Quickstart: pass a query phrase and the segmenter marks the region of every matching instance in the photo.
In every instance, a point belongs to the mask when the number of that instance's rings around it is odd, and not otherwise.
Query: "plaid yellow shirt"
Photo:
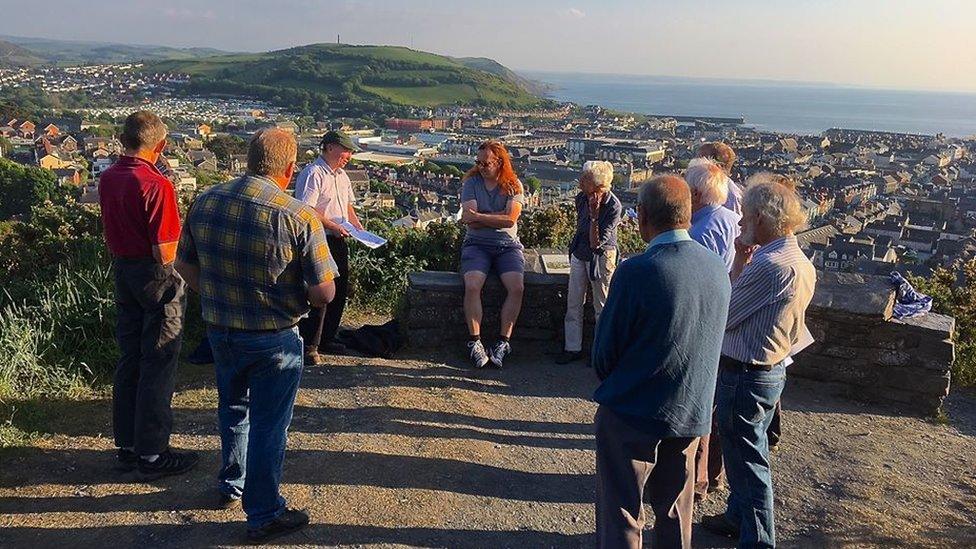
[[[307,287],[333,280],[337,275],[338,269],[330,253],[322,225],[312,209],[281,191],[273,181],[262,177],[247,175],[239,179],[212,187],[195,200],[187,217],[178,250],[178,260],[199,266],[202,313],[204,320],[212,325],[248,330],[282,329],[294,325],[308,312]]]

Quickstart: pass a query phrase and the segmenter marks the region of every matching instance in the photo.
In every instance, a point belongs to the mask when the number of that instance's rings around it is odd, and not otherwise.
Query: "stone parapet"
[[[815,295],[807,314],[807,321],[816,343],[798,355],[788,373],[798,376],[844,384],[852,397],[864,400],[891,402],[901,410],[926,415],[936,413],[949,390],[951,366],[954,360],[954,347],[952,340],[955,324],[953,317],[931,313],[921,317],[899,320],[891,317],[895,293],[885,277],[869,277],[853,274],[818,272],[818,283]]]
[[[928,415],[938,410],[949,389],[950,371],[954,356],[953,336],[954,318],[931,313],[920,318],[900,320],[892,319],[895,291],[885,278],[840,273],[818,272],[818,285],[806,319],[816,342],[798,355],[789,375],[842,383],[856,399],[891,403],[905,413]],[[418,272],[410,275],[404,305],[398,315],[413,347],[419,348],[449,345],[464,341],[467,335],[462,313],[463,283],[459,274],[451,272]],[[523,305],[514,340],[557,348],[562,340],[568,276],[526,273]],[[498,330],[498,314],[506,292],[496,277],[490,277],[483,292],[484,318],[482,333],[491,338]],[[591,339],[593,326],[592,306],[585,306],[585,339]]]

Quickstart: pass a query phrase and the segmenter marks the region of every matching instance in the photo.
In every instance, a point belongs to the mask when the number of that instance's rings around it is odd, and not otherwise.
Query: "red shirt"
[[[176,197],[172,183],[151,164],[143,159],[122,155],[118,161],[100,176],[98,191],[106,242],[113,256],[133,259],[153,257],[151,246],[179,241],[181,230]]]

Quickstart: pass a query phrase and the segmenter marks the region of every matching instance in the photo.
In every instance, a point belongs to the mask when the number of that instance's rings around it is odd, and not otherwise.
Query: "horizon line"
[[[711,76],[681,75],[654,73],[623,73],[599,71],[534,69],[510,68],[515,72],[528,78],[532,73],[541,74],[625,77],[634,77],[707,81],[720,82],[762,83],[799,87],[807,86],[814,87],[829,87],[883,91],[908,92],[941,93],[964,95],[976,95],[976,89],[907,87],[899,87],[890,85],[862,84],[819,80],[796,80],[767,77],[733,77]]]
[[[523,74],[527,72],[559,74],[579,74],[591,76],[615,76],[669,78],[693,80],[704,80],[734,82],[761,82],[799,86],[835,87],[884,91],[938,93],[965,95],[976,95],[976,88],[929,88],[917,86],[901,86],[809,80],[796,80],[754,76],[730,77],[656,74],[648,73],[621,73],[583,70],[565,70],[517,68],[507,65],[488,55],[474,56],[493,60],[515,72]],[[336,44],[333,42],[319,41],[267,49],[245,50],[228,50],[217,47],[196,45],[190,46],[178,46],[153,43],[107,41],[69,38],[53,38],[41,36],[29,36],[0,32],[0,39],[4,38],[44,40],[105,45],[152,47],[162,47],[174,49],[202,49],[218,51],[225,54],[264,53],[318,44]],[[384,46],[401,47],[420,52],[424,52],[447,57],[472,57],[454,55],[415,48],[404,44],[357,44],[342,41],[341,45],[360,46]]]

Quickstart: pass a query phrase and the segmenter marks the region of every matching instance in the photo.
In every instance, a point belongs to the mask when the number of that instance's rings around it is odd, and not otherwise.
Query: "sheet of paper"
[[[387,240],[375,234],[368,231],[356,229],[349,221],[343,221],[340,225],[348,231],[353,238],[371,249],[375,249],[386,244]]]

